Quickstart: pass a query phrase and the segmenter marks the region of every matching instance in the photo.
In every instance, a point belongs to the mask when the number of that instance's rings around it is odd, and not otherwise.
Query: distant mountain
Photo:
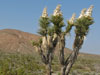
[[[0,50],[8,52],[13,52],[18,51],[16,52],[27,53],[31,52],[35,49],[34,48],[32,45],[32,40],[33,40],[37,41],[39,38],[40,37],[34,34],[29,33],[20,31],[19,30],[11,29],[2,29],[4,30],[0,30]]]

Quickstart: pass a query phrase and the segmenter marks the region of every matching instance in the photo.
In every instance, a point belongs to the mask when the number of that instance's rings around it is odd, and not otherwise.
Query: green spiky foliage
[[[48,34],[48,32],[50,21],[48,17],[40,17],[39,22],[40,29],[39,29],[38,33],[42,36],[47,36]],[[42,38],[40,38],[38,42],[33,41],[33,43],[32,41],[33,46],[40,46],[42,43]]]
[[[54,16],[52,14],[50,21],[51,21],[53,25],[52,29],[53,28],[54,33],[59,34],[57,35],[61,34],[62,30],[62,26],[63,28],[65,26],[63,20],[63,16],[62,15]]]
[[[48,35],[52,36],[54,34],[54,30],[53,26],[52,26],[48,28]]]
[[[73,24],[68,21],[67,20],[67,24],[68,24],[66,28],[66,32],[65,30],[66,33],[70,33],[71,30],[74,25],[75,24]]]
[[[42,39],[40,38],[38,42],[32,41],[32,45],[35,46],[40,46],[42,43]]]
[[[82,36],[86,36],[88,34],[90,25],[92,25],[94,22],[92,17],[83,17],[81,18],[76,20],[75,27],[76,27],[75,32],[77,35]]]
[[[92,17],[87,17],[83,16],[83,17],[76,20],[75,25],[75,33],[76,35],[75,40],[73,46],[74,47],[76,47],[80,45],[80,49],[84,41],[84,36],[86,36],[87,35],[89,31],[90,25],[92,25],[94,22]],[[79,44],[80,41],[79,40],[83,41],[80,43]]]
[[[40,28],[38,33],[43,36],[46,36],[48,32],[48,28],[50,23],[49,18],[44,17],[40,17],[39,24]]]

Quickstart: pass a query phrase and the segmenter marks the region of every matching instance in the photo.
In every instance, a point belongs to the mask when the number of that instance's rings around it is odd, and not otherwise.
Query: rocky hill
[[[8,52],[13,52],[18,51],[16,52],[20,52],[24,53],[22,52],[27,53],[31,52],[35,49],[34,48],[32,45],[32,40],[33,40],[37,41],[39,37],[40,36],[38,36],[34,34],[35,35],[26,32],[18,31],[20,30],[10,29],[3,29],[5,30],[0,30],[0,50]]]

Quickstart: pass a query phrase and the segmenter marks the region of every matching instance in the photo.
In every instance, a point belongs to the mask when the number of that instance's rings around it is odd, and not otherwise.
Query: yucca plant
[[[63,22],[63,17],[62,13],[60,9],[61,6],[59,4],[54,11],[53,15],[49,18],[47,12],[47,10],[48,9],[44,8],[42,16],[40,18],[39,22],[40,28],[38,33],[41,35],[41,40],[40,38],[39,42],[33,42],[33,45],[36,46],[36,47],[38,51],[41,56],[43,62],[46,66],[47,70],[47,75],[52,75],[51,66],[53,58],[55,48],[56,48],[57,45],[59,53],[59,58],[61,66],[61,75],[68,75],[72,66],[74,63],[78,55],[79,51],[82,46],[84,41],[84,37],[86,37],[87,33],[88,35],[90,25],[94,24],[93,23],[93,18],[91,17],[92,11],[93,6],[89,6],[91,7],[86,11],[86,9],[83,9],[79,17],[79,18],[76,19],[75,16],[75,14],[72,15],[71,19],[67,21],[68,25],[67,25],[65,30],[61,29],[64,27],[65,27],[64,20]],[[73,45],[73,50],[69,57],[65,59],[64,51],[65,45],[66,35],[69,34],[72,29],[72,27],[75,27],[75,36],[76,34],[75,39]]]

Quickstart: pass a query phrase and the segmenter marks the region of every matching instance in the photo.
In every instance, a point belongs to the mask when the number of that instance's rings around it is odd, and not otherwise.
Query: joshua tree
[[[65,25],[63,21],[63,16],[61,10],[60,12],[60,7],[62,6],[58,5],[54,11],[53,15],[49,18],[47,12],[47,10],[48,9],[44,8],[42,16],[41,16],[39,21],[40,27],[39,32],[38,32],[41,36],[41,38],[38,43],[34,42],[33,43],[34,47],[35,45],[37,49],[41,56],[43,62],[46,66],[47,70],[48,70],[47,75],[51,75],[52,74],[51,69],[51,65],[53,57],[54,51],[57,45],[58,45],[58,50],[60,54],[59,53],[60,64],[62,65],[61,70],[61,75],[68,75],[72,66],[77,58],[79,51],[82,46],[84,41],[84,36],[85,38],[89,30],[89,27],[92,23],[93,25],[93,18],[91,17],[92,15],[92,10],[93,6],[89,6],[91,7],[86,11],[86,9],[83,9],[81,12],[80,16],[76,19],[75,18],[75,14],[72,15],[71,19],[67,21],[68,25],[66,26],[66,30],[62,30],[62,29]],[[75,39],[73,45],[73,49],[72,53],[67,57],[69,58],[65,58],[64,53],[65,43],[65,41],[66,37],[65,39],[66,34],[70,33],[70,32],[73,26],[74,28],[75,26],[75,36],[76,34]]]

